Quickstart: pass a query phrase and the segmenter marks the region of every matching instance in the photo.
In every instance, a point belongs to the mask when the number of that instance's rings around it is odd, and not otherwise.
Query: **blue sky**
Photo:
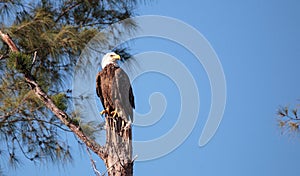
[[[300,62],[300,23],[300,2],[295,0],[241,1],[236,0],[224,1],[198,1],[160,0],[141,6],[136,13],[140,15],[161,15],[179,19],[192,26],[205,36],[218,55],[225,74],[227,87],[227,101],[223,119],[215,135],[209,143],[203,147],[198,147],[198,141],[209,112],[211,97],[209,79],[203,67],[188,50],[173,42],[161,39],[149,38],[137,39],[132,46],[132,51],[137,54],[147,51],[157,51],[169,54],[179,59],[189,70],[193,75],[198,87],[201,101],[199,116],[195,127],[184,143],[170,153],[160,158],[147,161],[136,162],[134,166],[135,175],[207,175],[212,176],[223,175],[242,176],[285,175],[300,175],[298,164],[300,160],[300,138],[282,134],[276,120],[276,109],[281,105],[290,105],[299,104],[300,88],[298,73]],[[161,92],[165,96],[167,103],[166,111],[158,123],[148,127],[134,127],[134,140],[149,140],[165,134],[174,124],[178,115],[180,106],[180,97],[178,89],[172,80],[162,74],[150,73],[137,78],[133,83],[137,106],[137,112],[142,113],[148,112],[150,108],[148,102],[149,96],[154,92]],[[79,154],[75,154],[74,163],[60,169],[50,166],[36,167],[27,163],[12,175],[40,175],[93,175],[88,158]],[[97,160],[98,167],[102,173],[105,169],[101,161]],[[73,152],[79,153],[76,142],[74,142]]]

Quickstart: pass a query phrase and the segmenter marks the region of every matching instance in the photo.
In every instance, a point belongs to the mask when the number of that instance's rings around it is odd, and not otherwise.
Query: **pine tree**
[[[61,137],[63,132],[68,133],[74,133],[77,139],[102,159],[107,159],[107,149],[95,142],[94,138],[84,133],[75,112],[70,106],[71,87],[66,82],[70,80],[70,74],[73,70],[83,48],[98,32],[115,23],[131,17],[137,4],[137,0],[65,0],[51,1],[41,0],[37,1],[17,0],[1,0],[0,5],[0,14],[1,18],[0,27],[0,69],[0,157],[6,154],[11,165],[16,166],[19,162],[19,151],[30,161],[46,160],[51,161],[70,161],[72,157],[69,144]],[[128,32],[136,27],[135,22],[130,22],[117,31],[118,35]],[[129,171],[127,175],[132,175],[133,160],[127,167]],[[102,45],[108,44],[110,38],[103,38]],[[111,176],[119,171],[109,172]],[[128,56],[125,50],[120,50]]]

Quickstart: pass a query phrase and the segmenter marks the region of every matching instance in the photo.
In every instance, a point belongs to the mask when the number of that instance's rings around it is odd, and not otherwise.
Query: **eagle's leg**
[[[99,113],[102,115],[105,114],[109,114],[109,108],[107,108],[103,110]]]
[[[102,110],[100,113],[101,115],[106,114],[106,110]]]
[[[111,114],[113,118],[117,117],[118,113],[116,108],[115,110],[110,113]]]

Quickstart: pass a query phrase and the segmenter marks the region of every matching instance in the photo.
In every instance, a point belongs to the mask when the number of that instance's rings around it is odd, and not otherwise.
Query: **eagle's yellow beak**
[[[120,55],[117,54],[111,57],[115,60],[121,60],[121,59]]]

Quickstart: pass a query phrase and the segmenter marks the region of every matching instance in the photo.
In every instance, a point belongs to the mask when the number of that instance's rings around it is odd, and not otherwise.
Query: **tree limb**
[[[0,30],[0,35],[2,39],[9,47],[13,52],[18,52],[18,49],[14,43],[10,38],[8,34],[1,33],[3,32]]]
[[[58,108],[47,94],[43,91],[34,78],[30,73],[26,73],[25,75],[24,73],[25,80],[30,86],[31,88],[34,92],[37,97],[43,102],[45,106],[55,114],[57,118],[61,120],[81,141],[85,143],[85,145],[89,148],[95,153],[102,159],[104,159],[107,155],[105,147],[100,146],[99,144],[85,135],[79,125],[74,122],[68,115],[68,114]],[[7,44],[12,52],[19,52],[18,48],[16,46],[9,36],[5,34],[0,30],[0,36],[3,41]]]

